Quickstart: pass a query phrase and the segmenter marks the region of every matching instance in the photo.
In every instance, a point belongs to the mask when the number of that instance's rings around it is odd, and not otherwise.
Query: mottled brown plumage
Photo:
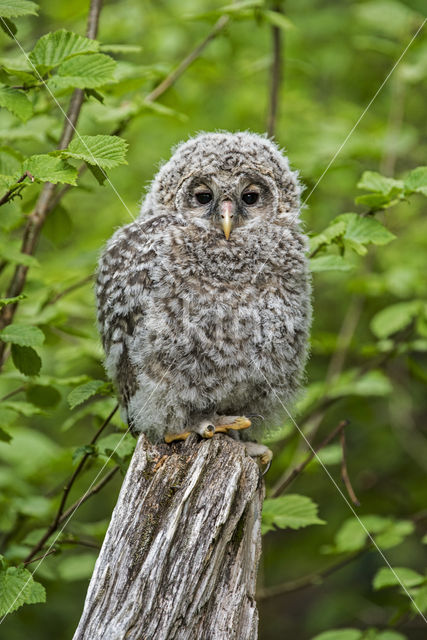
[[[110,240],[100,260],[97,278],[98,321],[105,351],[107,371],[118,387],[123,414],[134,432],[144,432],[153,440],[162,440],[167,432],[177,433],[192,428],[202,419],[220,415],[262,414],[268,425],[280,409],[279,399],[288,404],[298,387],[305,359],[310,316],[310,292],[304,237],[299,228],[300,188],[296,173],[291,171],[287,161],[274,144],[264,137],[248,133],[203,134],[180,145],[156,176],[144,201],[139,219],[117,231]],[[245,437],[251,437],[251,427]]]

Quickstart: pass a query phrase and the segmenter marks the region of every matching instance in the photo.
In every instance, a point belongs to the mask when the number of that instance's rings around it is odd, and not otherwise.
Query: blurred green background
[[[66,396],[80,382],[105,379],[91,282],[55,300],[56,296],[93,273],[101,247],[117,227],[136,217],[143,191],[174,144],[199,131],[219,129],[265,131],[269,106],[273,26],[252,6],[233,13],[228,24],[181,77],[158,101],[168,109],[144,109],[120,134],[129,142],[128,163],[109,172],[110,184],[100,187],[88,171],[47,219],[36,253],[38,264],[31,269],[17,321],[38,324],[46,334],[39,380],[26,378],[8,361],[0,378],[1,397],[23,386],[11,401],[0,404],[0,423],[14,439],[0,443],[0,525],[5,557],[17,565],[53,517],[65,479],[73,472],[73,451],[88,443],[115,403],[111,396],[96,396],[71,411]],[[347,460],[352,483],[361,504],[356,513],[412,523],[400,526],[396,544],[384,543],[389,563],[425,573],[427,516],[427,431],[426,427],[427,321],[407,322],[398,338],[374,335],[370,322],[380,310],[396,303],[426,299],[427,225],[425,200],[420,194],[399,202],[377,216],[397,237],[390,245],[370,247],[367,255],[353,258],[353,270],[314,273],[312,352],[306,375],[307,390],[294,412],[297,420],[319,442],[344,418],[351,420],[347,432]],[[423,28],[318,185],[318,180],[423,21],[424,0],[287,0],[280,6],[291,24],[282,31],[284,66],[275,136],[306,186],[303,216],[306,232],[317,235],[340,213],[366,211],[364,204],[355,204],[360,176],[366,169],[399,178],[426,161],[427,140],[426,119],[427,33]],[[308,639],[329,628],[352,627],[359,629],[395,627],[410,640],[427,638],[427,625],[396,588],[373,590],[372,579],[385,562],[377,551],[354,546],[359,555],[350,562],[351,549],[333,549],[337,532],[352,513],[334,485],[316,461],[293,484],[290,492],[306,495],[316,502],[325,525],[296,530],[285,528],[265,534],[260,573],[260,640]],[[208,34],[221,12],[222,3],[206,0],[160,1],[124,0],[104,3],[98,37],[100,43],[134,45],[136,50],[110,53],[118,61],[116,82],[106,87],[104,104],[89,96],[83,108],[77,130],[82,134],[112,133],[120,122],[120,112],[148,93]],[[111,483],[79,509],[56,546],[57,552],[42,563],[33,576],[46,587],[47,604],[26,605],[7,617],[0,629],[0,636],[8,640],[65,640],[71,638],[79,618],[93,564],[121,483],[120,473]],[[51,152],[59,138],[63,116],[47,96],[34,117],[24,124],[3,108],[0,113],[0,144],[17,148],[25,155]],[[88,0],[40,1],[39,16],[19,17],[17,39],[30,52],[40,35],[64,28],[84,35]],[[41,185],[33,185],[0,211],[0,254],[6,262],[0,276],[3,294],[14,268],[6,259],[11,246],[19,248],[23,218],[34,204]],[[304,459],[304,448],[291,423],[269,438],[276,457],[266,479],[268,493],[288,468]],[[84,493],[105,462],[106,441],[73,487],[70,503]],[[325,448],[323,460],[341,489],[339,442]],[[332,375],[342,389],[324,412],[320,384]],[[343,560],[347,564],[301,589],[295,581]],[[1,32],[2,65],[19,55],[17,44]],[[349,338],[342,367],[334,358],[344,332]],[[357,388],[351,373],[365,369],[376,373]],[[40,407],[36,385],[41,385],[57,395]],[[122,433],[124,426],[116,415],[109,432]],[[276,596],[268,588],[287,583]],[[70,93],[58,96],[65,108]]]

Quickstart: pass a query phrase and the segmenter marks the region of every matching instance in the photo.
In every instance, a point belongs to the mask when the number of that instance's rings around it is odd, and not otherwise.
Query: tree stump
[[[261,546],[260,520],[264,490],[259,468],[240,443],[226,436],[216,435],[210,440],[200,441],[192,434],[186,442],[169,445],[150,445],[144,436],[140,436],[91,579],[82,616],[73,640],[257,640],[258,614],[255,599],[256,576]]]

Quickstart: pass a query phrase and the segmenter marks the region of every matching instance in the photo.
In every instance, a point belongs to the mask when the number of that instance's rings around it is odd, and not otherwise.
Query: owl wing
[[[143,222],[138,220],[118,230],[109,241],[99,261],[96,282],[97,318],[102,341],[106,356],[105,366],[109,375],[115,383],[119,392],[120,403],[129,421],[128,407],[130,399],[137,390],[137,371],[129,356],[134,340],[134,330],[143,328],[146,321],[146,308],[153,286],[152,273],[158,261],[156,245],[159,241],[159,233],[170,223],[169,216],[159,216]]]

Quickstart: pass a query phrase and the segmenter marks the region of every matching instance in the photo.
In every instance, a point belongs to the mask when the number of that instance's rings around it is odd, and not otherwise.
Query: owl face
[[[182,184],[176,196],[176,208],[190,222],[201,223],[205,228],[207,223],[215,229],[221,229],[227,241],[234,230],[257,218],[261,221],[268,218],[272,214],[276,197],[272,187],[267,180],[255,172],[236,172],[218,171],[214,174],[210,173],[201,173],[197,175],[193,175]]]
[[[162,166],[152,182],[141,209],[141,217],[151,216],[161,211],[185,217],[187,223],[192,221],[199,226],[216,230],[227,238],[240,228],[260,222],[286,224],[296,221],[299,216],[301,189],[296,172],[291,170],[287,159],[273,142],[262,136],[247,132],[219,132],[201,134],[179,145],[168,162]]]

